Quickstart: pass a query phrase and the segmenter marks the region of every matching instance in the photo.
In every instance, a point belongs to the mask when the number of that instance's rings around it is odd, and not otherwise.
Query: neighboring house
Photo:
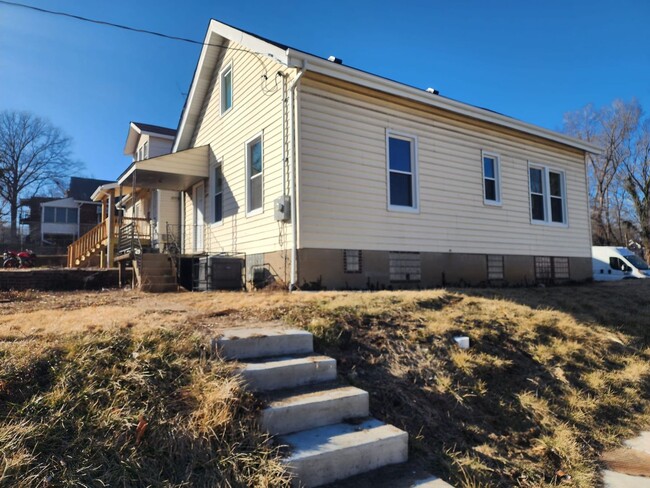
[[[42,204],[57,199],[53,197],[47,197],[35,196],[26,199],[22,199],[20,203],[21,207],[27,207],[28,213],[25,214],[21,212],[22,216],[20,222],[21,225],[27,225],[29,229],[25,236],[25,245],[40,245],[41,241]]]
[[[71,177],[69,187],[64,198],[47,201],[40,204],[41,208],[40,233],[41,244],[56,245],[67,245],[96,226],[101,221],[100,206],[90,198],[97,186],[108,182],[103,180],[75,177]]]
[[[178,191],[144,185],[146,180],[136,184],[135,192],[130,193],[122,198],[121,208],[124,212],[123,216],[141,220],[147,229],[154,248],[162,247],[167,241],[168,228],[171,232],[178,233],[180,201]],[[177,130],[158,126],[136,122],[131,122],[124,150],[124,154],[132,157],[134,163],[165,155],[171,152]],[[142,171],[140,177],[145,178],[146,174]]]
[[[116,182],[107,182],[94,188],[91,198],[100,208],[100,219],[105,225],[97,229],[89,238],[76,243],[69,249],[69,265],[89,263],[91,255],[99,253],[103,256],[100,261],[103,266],[111,266],[119,250],[119,241],[137,236],[139,244],[154,250],[163,250],[169,241],[168,232],[179,234],[180,202],[179,191],[174,185],[170,191],[156,172],[153,176],[145,170],[148,165],[160,165],[161,156],[170,153],[175,138],[176,130],[138,122],[130,122],[123,154],[131,156],[133,164],[138,164],[141,169],[138,180],[134,179],[127,185]]]
[[[600,149],[589,143],[439,95],[435,90],[418,89],[349,67],[336,58],[324,59],[259,37],[213,20],[208,30],[171,154],[132,163],[116,182],[120,188],[181,190],[180,244],[183,255],[245,254],[248,281],[267,273],[293,287],[318,286],[337,288],[428,287],[456,283],[504,283],[519,284],[558,280],[583,280],[591,277],[591,241],[587,191],[586,154]]]

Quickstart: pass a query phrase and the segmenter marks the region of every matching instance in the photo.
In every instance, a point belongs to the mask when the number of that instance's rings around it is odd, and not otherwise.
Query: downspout
[[[291,262],[291,273],[289,289],[291,292],[297,288],[297,206],[296,197],[296,162],[297,158],[296,149],[297,131],[296,126],[295,105],[295,91],[301,78],[307,70],[307,63],[303,61],[303,66],[299,70],[297,75],[292,82],[289,89],[289,128],[291,139],[291,145],[289,153],[290,163],[289,176],[290,184],[291,206],[292,239]]]
[[[282,77],[282,202],[284,203],[287,191],[287,183],[286,179],[287,165],[287,133],[286,120],[287,104],[288,102],[286,88],[287,79],[285,74],[279,71],[278,71],[277,75]]]

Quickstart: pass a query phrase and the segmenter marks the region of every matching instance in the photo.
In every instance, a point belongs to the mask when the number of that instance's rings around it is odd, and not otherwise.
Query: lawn
[[[445,289],[397,292],[235,293],[186,293],[159,295],[120,291],[89,293],[4,293],[0,299],[0,486],[122,485],[153,486],[287,486],[274,446],[255,426],[255,411],[260,405],[232,379],[231,366],[210,358],[205,344],[220,327],[281,322],[313,331],[317,350],[337,358],[341,377],[371,392],[372,414],[409,431],[412,458],[458,487],[502,486],[543,487],[561,484],[579,487],[599,486],[600,454],[650,424],[650,283],[636,281],[578,286],[517,289]],[[460,334],[470,336],[471,349],[459,350],[452,337]]]

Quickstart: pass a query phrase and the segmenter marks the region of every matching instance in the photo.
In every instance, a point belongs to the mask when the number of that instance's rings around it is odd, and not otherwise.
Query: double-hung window
[[[484,203],[490,205],[501,205],[500,166],[500,160],[498,155],[492,153],[482,152],[482,159],[483,183],[483,189]]]
[[[233,91],[232,68],[232,64],[230,64],[221,71],[220,76],[221,109],[221,113],[222,115],[229,111],[232,107],[233,103]]]
[[[213,215],[213,221],[216,223],[223,221],[223,175],[221,162],[213,167]]]
[[[388,209],[402,211],[417,211],[418,207],[417,180],[417,157],[416,138],[392,132],[387,130],[387,161],[388,183]]]
[[[529,164],[529,185],[531,212],[531,217],[532,221],[537,223],[558,224],[567,224],[566,205],[565,177],[563,172],[551,169],[545,166]]]
[[[261,133],[246,144],[247,172],[247,213],[261,213],[263,209],[263,141]]]

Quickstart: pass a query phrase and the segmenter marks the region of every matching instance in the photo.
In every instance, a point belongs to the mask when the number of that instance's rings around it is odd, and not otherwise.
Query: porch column
[[[108,194],[107,236],[107,260],[106,267],[109,268],[113,266],[114,260],[114,232],[115,218],[114,219],[115,208],[114,210],[115,205],[114,198],[112,192]]]

